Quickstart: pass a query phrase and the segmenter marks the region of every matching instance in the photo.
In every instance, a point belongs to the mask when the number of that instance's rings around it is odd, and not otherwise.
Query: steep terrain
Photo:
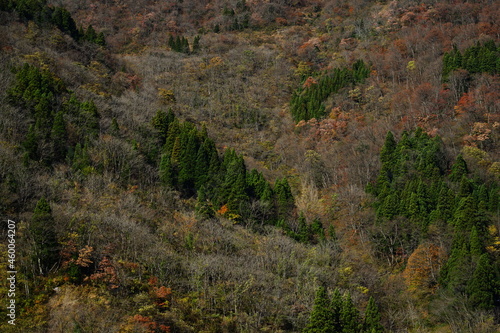
[[[9,324],[8,309],[2,307],[1,332],[495,332],[500,329],[500,199],[499,8],[494,2],[398,1],[191,1],[88,1],[0,0],[0,163],[0,210],[3,220],[16,220],[15,237],[3,223],[2,261],[16,267],[16,326]],[[16,262],[9,261],[9,239],[16,239]],[[5,282],[0,291],[6,300],[11,286]],[[7,282],[8,270],[0,270],[1,279]]]

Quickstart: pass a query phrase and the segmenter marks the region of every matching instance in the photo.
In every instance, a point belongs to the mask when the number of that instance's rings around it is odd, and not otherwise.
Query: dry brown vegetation
[[[464,294],[440,294],[438,273],[452,248],[452,228],[437,224],[411,253],[380,254],[375,234],[387,236],[384,242],[399,243],[412,229],[392,230],[407,221],[397,219],[392,226],[377,224],[373,196],[364,189],[376,180],[381,167],[379,154],[388,130],[398,136],[419,127],[432,137],[439,135],[443,142],[443,158],[452,161],[461,152],[471,172],[487,183],[500,181],[500,122],[498,73],[471,73],[458,69],[443,81],[443,55],[455,47],[460,50],[492,40],[499,45],[498,7],[494,2],[402,1],[383,2],[298,0],[294,1],[48,1],[69,10],[79,25],[91,25],[106,35],[107,48],[88,43],[79,43],[56,28],[18,20],[16,16],[0,11],[0,215],[18,221],[18,325],[14,327],[0,321],[0,331],[13,332],[299,332],[306,326],[318,286],[349,291],[358,309],[364,311],[371,295],[377,300],[386,332],[497,332],[499,321],[498,303],[489,311],[467,307]],[[172,109],[178,119],[193,123],[201,130],[205,126],[220,154],[232,147],[243,156],[248,170],[258,169],[271,184],[285,176],[291,186],[296,208],[290,214],[291,226],[298,229],[297,217],[301,211],[309,222],[320,218],[326,233],[324,241],[307,243],[295,241],[282,229],[262,221],[249,226],[221,214],[205,219],[195,213],[196,196],[189,197],[161,183],[159,174],[160,150],[151,121],[158,110]],[[93,101],[99,113],[99,132],[88,141],[88,167],[77,170],[69,157],[47,167],[40,161],[25,161],[23,143],[33,122],[28,109],[7,102],[7,91],[17,79],[11,70],[24,62],[47,70],[61,80],[79,101]],[[371,65],[370,77],[360,84],[344,88],[324,101],[327,117],[294,123],[289,112],[290,97],[300,85],[313,85],[322,72],[352,65],[359,58]],[[49,273],[38,275],[32,257],[36,247],[30,232],[35,207],[42,196],[50,203],[60,257]],[[489,235],[484,244],[498,264],[500,219],[498,213],[490,214]],[[168,36],[186,36],[191,46],[196,35],[201,36],[199,50],[190,54],[172,51],[168,46]],[[77,143],[80,129],[68,121],[68,142]],[[241,25],[248,13],[248,27],[233,28],[235,17]],[[0,252],[6,253],[6,242],[1,243]]]

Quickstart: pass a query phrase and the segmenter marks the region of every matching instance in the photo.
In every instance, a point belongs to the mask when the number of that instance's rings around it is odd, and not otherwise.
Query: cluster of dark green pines
[[[303,215],[300,219],[302,227],[293,228],[288,225],[288,221],[292,219],[295,207],[294,199],[287,178],[277,179],[273,188],[258,170],[247,170],[242,156],[238,154],[232,149],[226,149],[224,154],[220,156],[213,141],[208,135],[206,129],[198,130],[193,123],[186,122],[180,123],[172,112],[158,111],[152,122],[153,127],[157,130],[158,139],[163,145],[159,167],[160,179],[164,185],[175,188],[185,197],[197,196],[196,210],[200,217],[205,218],[213,217],[217,212],[237,221],[242,221],[249,224],[262,223],[276,224],[288,228],[290,235],[301,235],[293,238],[306,242],[313,240],[314,236],[323,234],[323,228],[319,220],[308,226]]]
[[[331,72],[322,74],[315,80],[316,82],[304,87],[303,84],[308,77],[304,77],[301,87],[294,92],[290,104],[290,108],[293,119],[297,122],[304,120],[309,120],[313,118],[320,119],[326,116],[326,114],[324,102],[330,95],[339,91],[340,89],[363,82],[370,75],[370,69],[362,60],[358,60],[353,64],[352,69],[345,68],[341,69],[336,69]]]
[[[468,166],[462,156],[458,155],[451,168],[443,151],[441,139],[437,136],[432,138],[418,128],[414,133],[403,133],[398,143],[391,132],[388,133],[380,155],[382,166],[377,181],[373,186],[369,186],[368,191],[376,196],[377,224],[381,225],[394,223],[407,224],[418,229],[421,238],[425,239],[430,225],[446,225],[452,232],[452,246],[449,259],[441,269],[439,281],[440,287],[451,292],[466,294],[471,306],[486,309],[490,309],[499,303],[499,271],[493,268],[493,258],[486,248],[491,236],[488,229],[491,224],[491,216],[496,213],[500,207],[499,200],[499,184],[493,181],[487,183],[469,174]],[[407,250],[412,251],[417,244]]]
[[[370,297],[363,317],[353,303],[349,292],[341,296],[339,289],[335,289],[330,298],[325,287],[319,287],[316,294],[313,308],[310,314],[309,321],[306,327],[303,331],[305,333],[322,333],[326,332],[337,333],[380,333],[385,331],[380,322],[381,318],[378,307],[372,297]]]
[[[254,170],[248,171],[241,155],[236,154],[234,150],[228,149],[220,157],[213,140],[209,138],[205,129],[199,130],[191,122],[180,123],[172,112],[158,111],[151,123],[158,134],[156,141],[162,148],[159,169],[159,175],[163,184],[176,189],[185,197],[197,196],[198,202],[196,208],[201,217],[206,218],[214,216],[217,211],[235,220],[255,224],[272,224],[282,226],[289,235],[299,241],[312,242],[324,237],[323,228],[319,220],[315,220],[310,226],[302,215],[296,225],[294,196],[286,178],[277,179],[273,188],[261,173]],[[22,109],[30,121],[21,145],[24,152],[26,166],[35,163],[49,167],[57,163],[68,163],[76,174],[84,176],[91,172],[99,172],[102,166],[92,164],[89,154],[89,148],[98,137],[100,116],[94,102],[80,102],[72,92],[68,90],[62,81],[47,70],[28,64],[14,69],[15,80],[7,92],[7,99],[9,103]],[[114,120],[110,134],[117,131],[118,126]]]
[[[178,36],[174,38],[171,34],[168,41],[168,46],[174,51],[187,54],[195,53],[199,51],[200,47],[200,37],[199,35],[195,36],[193,40],[192,49],[191,49],[188,41],[187,38],[179,36]]]
[[[74,20],[69,12],[65,8],[48,6],[45,0],[0,0],[0,10],[9,11],[18,13],[20,19],[27,21],[33,21],[40,26],[53,25],[60,29],[63,32],[69,35],[76,41],[87,41],[98,45],[105,46],[105,38],[103,33],[97,33],[91,25],[86,29],[82,27],[78,28]]]
[[[461,53],[455,45],[452,51],[445,53],[443,57],[443,79],[446,81],[451,73],[456,70],[461,69],[465,70],[472,74],[477,73],[486,73],[495,74],[500,73],[500,50],[498,46],[496,46],[494,41],[489,41],[482,44],[477,41],[477,44],[466,49]]]
[[[28,112],[28,116],[31,121],[22,145],[25,153],[25,162],[36,161],[48,166],[54,163],[63,161],[67,158],[72,159],[80,143],[89,141],[97,136],[99,132],[99,115],[93,102],[81,102],[67,89],[62,81],[47,70],[40,69],[32,65],[26,64],[14,70],[16,78],[14,83],[7,92],[7,100],[13,105],[20,107]],[[72,128],[71,137],[68,133],[67,128]]]

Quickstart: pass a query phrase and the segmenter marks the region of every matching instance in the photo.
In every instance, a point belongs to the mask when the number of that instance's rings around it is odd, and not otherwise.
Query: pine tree
[[[80,104],[79,122],[80,122],[82,134],[83,137],[93,138],[99,134],[99,122],[100,116],[95,105],[93,101],[88,102],[84,102]]]
[[[181,39],[181,43],[180,52],[187,54],[191,53],[190,52],[190,49],[188,40],[184,37]]]
[[[213,208],[206,195],[205,187],[203,186],[198,190],[197,197],[197,201],[195,209],[197,214],[200,218],[205,219],[211,218],[215,216],[215,213]]]
[[[318,237],[321,241],[325,239],[325,234],[323,226],[321,222],[318,218],[317,218],[313,220],[310,226],[310,229],[312,233],[318,236]]]
[[[168,130],[168,132],[165,144],[163,149],[165,153],[172,154],[174,150],[174,146],[181,132],[180,125],[180,124],[176,117],[170,124]]]
[[[226,201],[230,210],[233,211],[239,211],[240,205],[243,201],[247,200],[248,198],[246,194],[246,170],[244,162],[243,157],[239,156],[234,159],[228,166],[223,185],[223,188],[229,189],[228,195]]]
[[[92,25],[89,25],[85,33],[84,38],[86,40],[93,43],[94,42],[95,42],[97,38],[97,34]]]
[[[102,32],[100,32],[97,36],[95,40],[94,41],[95,44],[102,46],[106,46],[106,42],[104,33]]]
[[[90,157],[88,153],[88,147],[86,143],[83,147],[80,143],[77,143],[74,150],[73,155],[71,159],[71,166],[74,171],[81,172],[85,173],[85,171],[90,165],[91,161]]]
[[[171,164],[177,167],[179,166],[180,160],[182,152],[182,148],[180,136],[176,136],[173,145],[170,152],[166,153],[170,155]]]
[[[299,241],[303,243],[308,243],[310,239],[310,230],[305,217],[303,213],[301,212],[299,216],[298,223],[297,237],[295,238]]]
[[[181,36],[176,36],[175,43],[174,41],[174,46],[173,50],[179,52],[181,52],[182,48],[182,41],[180,37]]]
[[[463,198],[469,196],[473,193],[473,185],[471,181],[466,175],[463,175],[460,181],[460,185],[459,189],[458,196]]]
[[[489,203],[488,191],[485,185],[481,184],[474,192],[474,194],[478,203],[478,210],[484,211],[488,209],[488,201]]]
[[[162,183],[167,186],[174,186],[176,183],[175,171],[175,167],[172,165],[170,157],[169,158],[167,154],[163,154],[161,158],[159,169],[159,176]]]
[[[274,193],[269,183],[266,181],[261,195],[259,199],[263,202],[269,205],[273,204],[272,203]]]
[[[500,206],[500,192],[498,187],[495,187],[490,190],[489,196],[488,209],[492,211],[496,211]]]
[[[395,160],[393,155],[396,149],[397,145],[396,141],[395,141],[393,133],[389,131],[386,136],[384,144],[382,147],[380,154],[380,159],[382,163],[387,165],[392,168],[395,164]]]
[[[470,233],[469,244],[470,242],[470,252],[474,259],[475,258],[479,258],[484,252],[483,240],[482,240],[476,227],[477,226],[473,226]]]
[[[375,302],[374,298],[370,297],[364,316],[363,328],[364,332],[369,333],[383,333],[384,329],[380,322],[381,318],[378,307]]]
[[[60,161],[64,159],[66,155],[66,140],[67,136],[63,114],[60,110],[55,116],[52,128],[51,135],[51,139],[53,147],[53,157],[54,161]]]
[[[162,144],[164,144],[166,140],[168,134],[169,124],[169,120],[168,116],[166,112],[162,110],[158,110],[154,117],[152,118],[151,123],[154,129],[157,131],[158,135],[158,141]]]
[[[33,252],[34,260],[40,274],[46,274],[57,264],[58,258],[58,247],[57,238],[54,226],[54,221],[51,208],[43,196],[38,202],[35,208],[29,227],[30,235],[34,243],[35,250]]]
[[[195,172],[196,164],[197,153],[199,148],[196,135],[198,131],[194,128],[186,134],[181,137],[182,144],[180,157],[179,161],[178,184],[185,194],[189,196],[196,193],[195,186],[196,176]]]
[[[40,99],[34,108],[34,119],[38,124],[38,128],[43,137],[45,138],[50,135],[50,129],[52,126],[53,119],[52,115],[51,98],[44,95],[42,95]]]
[[[468,170],[467,165],[461,154],[459,154],[456,158],[455,162],[454,163],[451,168],[451,172],[448,178],[452,181],[458,182],[458,181],[462,180],[462,177],[467,175],[468,174]]]
[[[453,191],[446,186],[442,186],[442,187],[439,193],[439,197],[438,202],[436,208],[438,214],[437,215],[438,218],[444,220],[442,221],[447,221],[451,219],[453,215],[453,211],[455,204],[455,196]]]
[[[194,37],[193,44],[193,53],[197,53],[200,49],[200,41],[201,37],[198,35]]]
[[[331,332],[342,332],[341,311],[342,313],[343,305],[343,299],[338,288],[336,288],[333,293],[332,296],[330,304],[332,322],[333,324],[333,331]]]
[[[303,332],[306,333],[320,333],[335,332],[335,328],[334,323],[332,319],[332,314],[330,304],[328,297],[327,292],[325,287],[319,287],[317,291],[314,303],[313,309],[309,317],[309,321],[306,327]]]
[[[278,219],[286,219],[291,213],[293,209],[294,205],[294,199],[292,194],[291,189],[286,178],[278,179],[277,178],[274,190],[276,197]]]
[[[198,190],[202,186],[206,184],[209,180],[210,162],[212,154],[215,148],[213,141],[207,138],[200,147],[197,154],[196,158],[195,171],[195,186]]]
[[[471,268],[472,267],[470,253],[468,249],[467,243],[462,236],[455,234],[455,237],[452,251],[450,257],[441,270],[439,280],[440,284],[455,293],[464,293],[468,279],[469,280],[472,273]]]
[[[173,50],[175,51],[175,41],[173,35],[170,35],[169,38],[168,42],[168,46]]]
[[[30,125],[26,138],[22,143],[22,147],[23,147],[25,151],[25,155],[27,159],[25,162],[26,163],[30,160],[37,160],[39,159],[38,148],[38,137],[35,125]]]
[[[359,314],[359,312],[354,305],[351,298],[350,294],[346,293],[343,298],[342,309],[340,314],[340,318],[342,325],[342,333],[359,333],[361,328]]]
[[[388,195],[384,201],[385,211],[385,217],[391,220],[396,216],[400,214],[401,211],[400,206],[401,205],[397,192],[394,192],[389,195]]]
[[[462,198],[459,203],[454,214],[452,222],[456,229],[462,231],[469,231],[474,222],[476,213],[476,206],[474,200],[471,196],[467,196],[469,197]]]
[[[484,253],[480,258],[476,268],[470,280],[467,285],[467,292],[470,296],[469,301],[472,307],[487,310],[494,308],[495,300],[498,295],[498,271],[496,274],[488,253]]]

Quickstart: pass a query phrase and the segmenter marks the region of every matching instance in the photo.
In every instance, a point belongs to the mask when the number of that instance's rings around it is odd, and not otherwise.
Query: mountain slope
[[[5,220],[16,220],[16,326],[1,322],[2,332],[84,331],[95,332],[192,332],[321,331],[323,322],[344,331],[433,332],[496,332],[499,324],[499,117],[499,51],[497,6],[486,1],[471,3],[424,2],[253,1],[155,2],[149,1],[55,2],[17,0],[0,2],[0,44],[1,138],[0,209]],[[8,242],[4,240],[1,252],[7,254]],[[8,240],[7,224],[1,230]]]

